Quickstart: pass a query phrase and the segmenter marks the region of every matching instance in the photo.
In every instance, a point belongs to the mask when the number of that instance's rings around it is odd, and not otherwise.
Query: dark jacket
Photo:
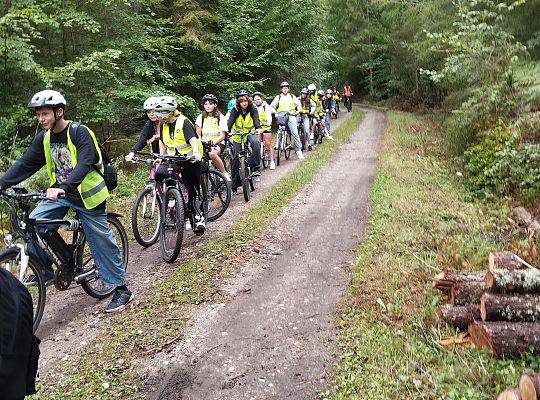
[[[228,131],[230,132],[237,119],[239,115],[245,115],[249,112],[251,115],[252,120],[253,118],[254,125],[256,129],[261,129],[260,121],[257,109],[254,104],[250,104],[252,105],[245,111],[241,110],[237,107],[233,108],[230,113],[228,121]]]

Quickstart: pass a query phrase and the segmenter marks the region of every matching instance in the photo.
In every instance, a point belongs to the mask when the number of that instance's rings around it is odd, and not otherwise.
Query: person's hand
[[[159,140],[160,136],[158,135],[153,135],[148,141],[147,139],[147,144],[150,144],[157,140]]]
[[[261,128],[257,129],[256,128],[256,132],[260,135],[263,133],[263,129]]]
[[[163,159],[158,158],[153,161],[153,165],[156,166],[160,164],[161,164],[162,160]]]
[[[65,192],[63,189],[55,188],[48,188],[46,193],[46,197],[51,200],[53,201],[57,201],[60,197],[64,197],[65,196]]]
[[[130,162],[131,162],[135,154],[132,152],[128,153],[125,157],[125,161]]]
[[[193,162],[201,161],[202,159],[202,155],[198,152],[193,152]]]

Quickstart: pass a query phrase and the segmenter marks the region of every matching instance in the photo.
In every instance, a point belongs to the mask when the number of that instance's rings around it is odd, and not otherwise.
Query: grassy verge
[[[181,336],[185,325],[185,319],[192,305],[209,300],[221,279],[238,267],[238,255],[247,249],[251,241],[259,235],[305,185],[312,180],[320,169],[327,163],[338,146],[356,131],[363,117],[363,113],[357,110],[334,132],[334,142],[327,141],[274,186],[263,199],[233,225],[227,234],[209,241],[200,246],[190,260],[176,266],[170,277],[150,296],[109,321],[106,327],[85,347],[83,355],[78,359],[65,365],[51,377],[43,377],[37,398],[48,399],[80,399],[137,398],[141,396],[140,385],[145,377],[139,372],[141,363],[152,354],[166,349]],[[63,376],[62,381],[58,383],[58,376]]]
[[[527,355],[517,360],[495,360],[485,353],[469,347],[442,347],[437,340],[456,335],[455,331],[434,320],[433,311],[442,300],[431,288],[431,280],[437,269],[447,266],[470,269],[484,269],[489,251],[517,246],[524,241],[523,232],[505,218],[509,207],[503,202],[489,205],[467,200],[458,174],[452,172],[442,150],[442,140],[433,118],[398,112],[389,112],[389,120],[382,147],[379,171],[370,197],[372,211],[364,242],[359,249],[351,283],[350,295],[341,319],[340,361],[331,389],[321,396],[330,399],[493,399],[504,387],[516,385],[519,374],[527,367],[539,370],[540,359]]]

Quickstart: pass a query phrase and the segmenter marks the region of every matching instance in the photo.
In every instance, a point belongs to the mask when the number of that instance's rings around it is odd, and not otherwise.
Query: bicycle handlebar
[[[22,200],[39,201],[48,199],[45,193],[41,192],[29,193],[20,191],[22,192],[9,193],[5,191],[1,191],[0,196],[5,199],[10,199],[20,201]]]
[[[196,157],[192,156],[188,157],[189,156],[179,155],[164,155],[156,153],[150,153],[136,152],[136,154],[138,154],[144,157],[148,157],[148,160],[144,160],[144,162],[148,163],[152,163],[154,160],[159,159],[171,161],[191,161]],[[137,160],[141,160],[143,159],[137,158]]]

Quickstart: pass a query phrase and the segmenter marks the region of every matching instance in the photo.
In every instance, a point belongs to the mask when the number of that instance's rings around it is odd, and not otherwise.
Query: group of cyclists
[[[188,224],[195,234],[201,236],[206,230],[205,214],[195,200],[200,189],[203,156],[207,157],[215,169],[221,172],[235,194],[240,184],[238,157],[233,156],[230,175],[221,156],[228,147],[235,156],[246,144],[251,150],[249,162],[254,179],[260,180],[261,146],[269,151],[269,170],[276,169],[272,129],[277,116],[290,132],[297,159],[303,159],[302,146],[311,151],[314,145],[313,135],[316,124],[322,126],[326,138],[331,140],[331,116],[338,112],[339,102],[343,100],[349,111],[352,93],[349,86],[345,86],[342,94],[335,89],[320,90],[313,84],[299,90],[299,97],[291,93],[289,84],[283,81],[279,87],[280,91],[269,104],[261,92],[250,92],[244,89],[238,91],[228,107],[226,114],[220,112],[218,98],[213,94],[206,94],[202,99],[202,112],[193,123],[179,111],[175,98],[170,96],[148,97],[143,105],[147,118],[138,140],[124,159],[130,161],[148,145],[155,156],[155,180],[159,182],[170,174],[170,165],[163,165],[159,155],[166,156],[182,155],[187,161],[174,163],[174,172],[180,174],[187,189]],[[36,112],[37,122],[44,128],[36,136],[26,152],[0,179],[1,193],[23,181],[45,166],[50,186],[46,192],[46,200],[40,202],[29,215],[34,220],[61,220],[71,208],[75,210],[81,223],[102,284],[111,289],[112,299],[104,311],[113,312],[122,310],[135,297],[126,285],[125,268],[116,239],[107,221],[106,202],[110,195],[106,175],[104,156],[94,133],[85,125],[65,119],[66,101],[62,94],[53,90],[36,92],[27,106]],[[55,276],[50,255],[41,243],[30,242],[28,249],[41,263],[43,279],[47,282],[53,281]],[[306,136],[303,144],[299,132],[299,126]],[[35,229],[47,229],[45,224]]]

